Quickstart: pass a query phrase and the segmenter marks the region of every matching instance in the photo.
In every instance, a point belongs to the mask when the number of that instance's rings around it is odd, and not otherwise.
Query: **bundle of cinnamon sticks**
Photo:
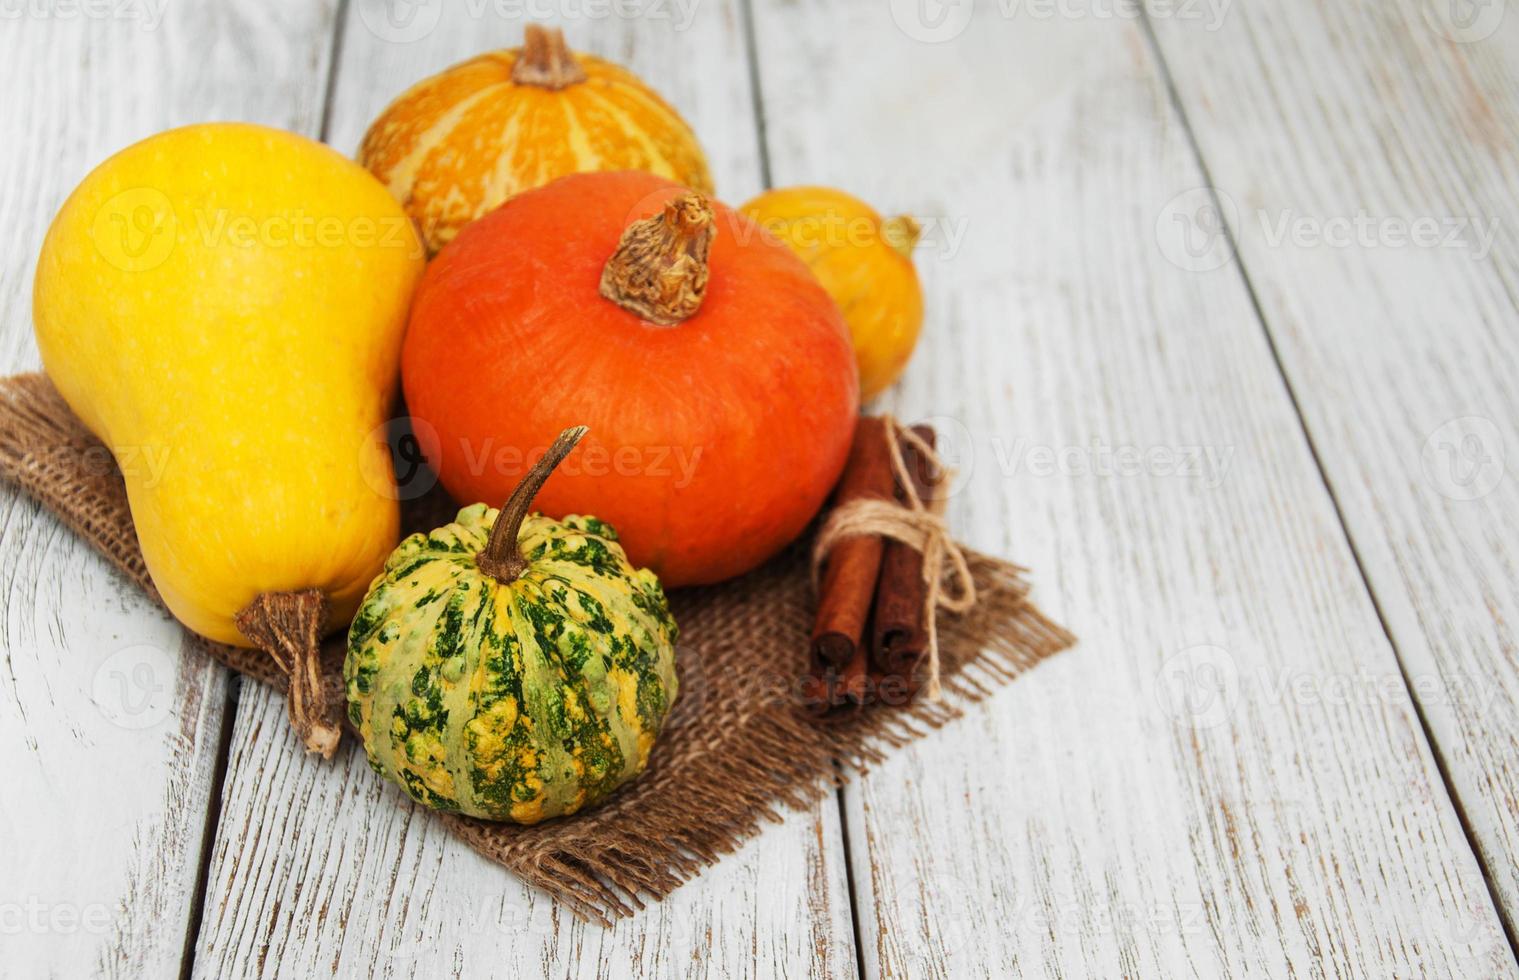
[[[800,686],[805,706],[819,714],[841,707],[859,708],[869,704],[902,705],[912,702],[920,686],[918,671],[927,649],[923,555],[908,544],[876,535],[844,537],[831,547],[823,565],[818,608],[811,640],[809,669]],[[926,504],[932,500],[938,475],[910,440],[892,438],[887,418],[860,417],[850,454],[831,503],[835,511],[856,501],[876,499],[908,506],[907,489],[900,485],[892,457],[893,446],[897,447],[918,498]],[[933,429],[923,424],[910,430],[932,450],[935,439]]]

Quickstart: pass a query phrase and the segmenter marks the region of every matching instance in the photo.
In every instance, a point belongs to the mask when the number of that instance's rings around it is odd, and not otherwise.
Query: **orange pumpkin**
[[[653,568],[668,587],[714,582],[751,570],[798,535],[820,507],[846,460],[858,404],[858,375],[849,335],[836,306],[799,259],[742,215],[662,179],[636,172],[574,175],[520,196],[466,228],[430,265],[416,294],[403,353],[403,384],[425,451],[450,493],[461,502],[504,501],[530,464],[568,423],[586,424],[591,433],[548,481],[536,501],[546,514],[592,514],[615,527],[633,563]]]
[[[470,221],[495,208],[514,195],[574,172],[637,169],[665,176],[706,194],[713,190],[707,162],[694,134],[678,113],[631,72],[594,56],[569,52],[561,31],[528,25],[524,47],[485,54],[452,67],[417,84],[391,104],[372,124],[361,145],[360,162],[385,184],[419,224],[429,249],[436,252]]]

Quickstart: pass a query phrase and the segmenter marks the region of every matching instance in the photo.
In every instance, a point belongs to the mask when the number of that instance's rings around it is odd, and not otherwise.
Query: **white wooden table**
[[[662,903],[609,929],[585,924],[472,853],[378,782],[354,751],[326,764],[300,752],[276,697],[183,650],[180,629],[31,501],[0,490],[0,977],[671,976],[1514,977],[1519,889],[1519,474],[1519,337],[1519,14],[1497,0],[1151,0],[1143,13],[1124,0],[322,0],[9,0],[0,4],[0,370],[35,369],[29,280],[45,226],[74,183],[112,151],[166,127],[209,119],[249,119],[319,136],[350,152],[373,114],[410,81],[521,35],[523,11],[562,22],[573,45],[630,64],[683,110],[709,151],[722,197],[737,204],[768,184],[832,183],[925,219],[926,336],[904,381],[879,407],[937,423],[962,471],[950,517],[970,543],[1032,566],[1038,601],[1083,642],[806,813],[796,813]]]

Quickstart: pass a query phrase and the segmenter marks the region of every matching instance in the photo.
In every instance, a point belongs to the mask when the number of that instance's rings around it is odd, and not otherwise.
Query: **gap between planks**
[[[763,87],[759,67],[758,37],[752,0],[738,0],[750,88],[753,117],[756,133],[762,190],[768,191],[774,188],[770,146],[768,136]],[[854,963],[857,977],[861,980],[868,976],[865,964],[860,905],[846,809],[844,781],[840,778],[834,792],[834,803],[838,812],[849,914],[854,946]],[[835,759],[833,764],[836,774],[842,776],[844,770],[841,760]]]
[[[354,114],[369,116],[369,109],[358,105],[353,99],[356,80],[373,72],[365,56],[372,60],[378,49],[361,27],[348,27],[348,18],[359,17],[364,10],[352,2],[345,6],[346,14],[340,32],[331,42],[331,63],[328,67],[327,86],[327,99],[324,106],[321,129],[324,138],[339,147],[340,152],[349,152],[354,144]],[[445,19],[440,27],[430,35],[427,46],[421,47],[407,57],[407,61],[417,63],[409,66],[424,70],[435,70],[474,53],[486,44],[497,47],[506,47],[519,42],[514,39],[520,34],[512,31],[509,36],[492,37],[485,41],[478,33],[470,33],[468,44],[463,43],[452,21]],[[845,945],[855,941],[842,919],[842,907],[845,884],[840,881],[825,891],[829,895],[834,895],[834,911],[826,912],[819,918],[819,913],[813,912],[814,923],[822,922],[820,929],[831,937],[831,954],[819,954],[820,958],[814,957],[814,970],[820,974],[847,976],[859,971],[857,965],[853,970],[844,964],[850,959],[857,959]],[[755,113],[755,119],[758,119],[758,109],[751,93],[745,93],[743,99],[732,99],[732,106],[735,110],[730,117],[735,120],[735,129],[741,129],[747,137],[737,141],[742,152],[737,155],[729,151],[726,163],[734,176],[742,176],[733,184],[740,184],[751,193],[761,176],[753,172],[758,154],[747,146],[752,138],[753,131],[749,127],[749,113],[745,109]],[[238,759],[245,748],[238,728],[248,716],[249,711],[261,711],[257,704],[268,697],[263,691],[248,688],[248,699],[243,700],[238,722],[234,722],[234,740],[238,741],[234,748],[229,769],[231,777],[221,785],[223,796],[231,796],[229,807],[236,809],[238,792],[248,797],[248,787],[239,785],[237,780],[249,774],[237,775],[242,764]],[[317,934],[304,934],[296,938],[294,942],[313,942],[320,947],[328,947],[312,956],[324,957],[335,953],[345,961],[351,952],[357,961],[367,954],[382,956],[394,952],[393,948],[367,948],[363,937],[349,936],[346,941],[340,932],[335,936],[322,937]],[[217,864],[217,851],[211,852],[211,882],[205,904],[207,908],[206,925],[197,939],[207,943],[208,933],[214,941],[219,935],[219,928],[236,929],[238,924],[226,925],[212,921],[220,913],[216,878],[223,878],[222,884],[226,884],[226,869]],[[424,909],[415,916],[403,915],[396,934],[404,933],[405,927],[421,922],[422,926],[443,924],[451,914],[447,906],[448,894],[441,899],[442,909],[427,909],[427,904],[431,899],[431,890],[427,890],[427,899],[424,903]],[[736,5],[728,9],[729,38],[734,42],[734,52],[743,59],[750,51],[749,38],[743,30],[747,26]],[[827,832],[819,837],[826,860],[830,865],[844,854],[841,835],[826,827],[826,819],[822,830]],[[208,975],[217,968],[210,963],[219,962],[217,955],[228,956],[224,947],[213,947],[213,953],[209,954],[204,949],[194,968],[197,975]],[[732,90],[737,91],[741,83],[752,77],[752,63],[747,70],[738,63],[738,58],[728,58],[728,81],[732,82]],[[737,937],[743,941],[743,949],[751,957],[756,955],[753,947],[763,940],[769,940],[770,944],[778,950],[776,937],[761,933],[759,937],[751,933],[744,933]],[[626,942],[626,936],[615,936],[611,933],[606,933],[606,937],[598,937],[597,942],[607,948]],[[225,838],[233,835],[226,826],[230,820],[234,820],[234,815],[223,809],[222,824],[223,851],[225,851]],[[579,946],[576,927],[561,932],[568,944]],[[285,924],[272,927],[276,934],[284,933],[289,927],[289,921]],[[705,23],[711,26],[724,11],[716,11]],[[284,895],[275,895],[272,900],[274,909],[278,909]],[[826,800],[816,813],[827,814]],[[291,859],[298,865],[306,858],[297,855]],[[304,956],[308,951],[289,950],[296,956]],[[553,957],[555,953],[546,947],[544,957]],[[257,891],[247,900],[257,904]],[[636,966],[635,962],[623,959],[624,966]],[[497,34],[501,24],[495,24],[490,31]],[[469,870],[462,871],[462,880],[468,880]],[[708,874],[722,874],[722,869],[712,869]],[[843,878],[842,865],[838,865],[838,877]],[[241,951],[234,950],[229,956],[242,956]],[[674,898],[673,910],[679,909],[679,901]],[[763,968],[764,959],[752,960]],[[581,951],[577,951],[577,956],[592,956]],[[453,52],[453,58],[445,58],[445,53]],[[639,940],[639,950],[643,950],[643,940]],[[295,895],[299,895],[299,883],[297,883]],[[284,934],[283,940],[290,940],[289,934]],[[257,734],[247,736],[257,741]],[[674,913],[664,912],[664,919]],[[714,962],[721,962],[715,959],[718,952],[714,950]],[[694,882],[690,887],[703,887]],[[550,940],[552,946],[560,940]],[[705,115],[712,115],[709,107]],[[697,115],[702,115],[702,111],[697,108]],[[500,875],[499,869],[490,870]],[[474,947],[480,947],[480,942],[475,942]],[[655,82],[655,76],[646,76]],[[835,808],[838,804],[838,799],[835,795]],[[220,892],[225,900],[226,891]],[[465,53],[465,46],[472,49]],[[708,940],[714,939],[708,932]],[[716,145],[708,149],[719,149]],[[617,930],[624,934],[628,930]],[[444,849],[451,845],[444,843]],[[231,874],[238,874],[233,868]],[[599,52],[605,55],[612,52]],[[437,849],[435,844],[430,849]],[[336,964],[339,959],[332,959]],[[656,956],[655,963],[660,962]],[[285,947],[275,947],[281,950]],[[246,798],[242,805],[246,805]]]

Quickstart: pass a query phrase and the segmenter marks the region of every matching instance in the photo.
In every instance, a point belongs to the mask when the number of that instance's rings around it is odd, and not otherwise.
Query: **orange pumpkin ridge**
[[[720,581],[755,567],[799,535],[823,502],[845,462],[858,405],[858,375],[847,331],[836,307],[801,261],[730,208],[648,173],[624,172],[572,175],[518,197],[464,229],[431,263],[417,292],[403,354],[403,380],[408,406],[437,440],[424,448],[447,490],[461,502],[503,500],[554,435],[570,424],[586,424],[591,432],[545,484],[536,501],[545,514],[592,514],[615,526],[633,562],[652,567],[669,587]],[[682,311],[657,322],[602,296],[605,278],[619,291],[635,281],[651,286],[643,300]]]

